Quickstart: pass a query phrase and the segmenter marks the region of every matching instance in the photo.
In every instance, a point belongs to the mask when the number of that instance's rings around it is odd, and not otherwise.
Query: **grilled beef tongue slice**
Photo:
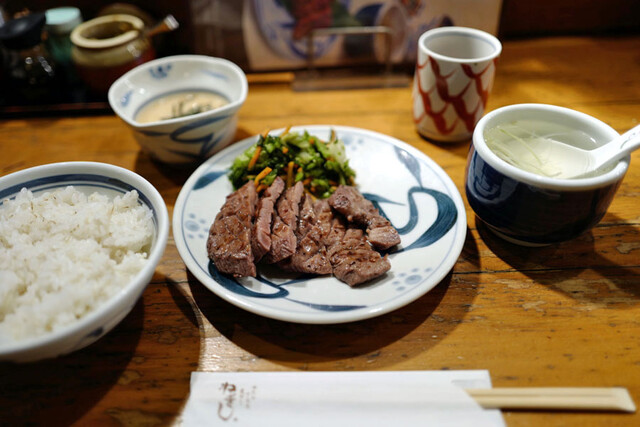
[[[332,267],[334,276],[352,287],[371,280],[380,276],[390,270],[391,266],[387,256],[382,257],[377,251],[372,248],[360,228],[349,228],[348,222],[338,213],[333,213],[327,200],[322,200],[315,203],[314,207],[325,245],[327,249],[327,254]]]
[[[255,221],[253,225],[252,234],[252,248],[255,262],[257,263],[268,252],[271,247],[271,232],[276,202],[283,192],[286,184],[282,178],[277,177],[269,187],[264,192],[258,202]]]
[[[227,196],[226,201],[217,215],[210,229],[207,244],[208,255],[219,271],[237,277],[256,276],[256,269],[251,244],[251,238],[252,226],[258,198],[254,181],[249,181],[239,189]]]
[[[397,231],[386,218],[383,217],[369,200],[365,199],[355,187],[350,186],[340,185],[328,200],[331,207],[346,217],[347,221],[355,223],[366,227],[366,231],[369,242],[378,250],[386,250],[400,243],[400,237]]]
[[[322,275],[331,273],[332,269],[323,240],[323,230],[321,225],[318,221],[314,212],[312,198],[308,195],[304,195],[298,219],[298,225],[295,233],[297,240],[297,247],[294,254],[278,263],[281,268],[292,271]]]
[[[297,246],[297,242],[295,234],[300,207],[300,204],[304,191],[303,183],[299,181],[293,186],[286,189],[281,197],[277,200],[271,232],[271,246],[268,253],[264,257],[265,261],[271,263],[275,263],[289,257],[294,254]]]

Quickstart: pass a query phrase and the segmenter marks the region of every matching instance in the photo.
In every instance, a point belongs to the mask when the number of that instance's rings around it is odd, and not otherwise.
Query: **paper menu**
[[[491,388],[488,371],[469,371],[386,371],[364,372],[193,372],[191,380],[191,393],[183,412],[181,424],[185,426],[219,426],[227,425],[250,426],[349,426],[363,425],[368,427],[396,425],[463,426],[505,426],[500,411],[483,409],[465,392],[463,388]]]

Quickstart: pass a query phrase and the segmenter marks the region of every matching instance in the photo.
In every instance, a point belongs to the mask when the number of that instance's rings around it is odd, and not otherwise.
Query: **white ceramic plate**
[[[399,231],[402,240],[401,245],[389,254],[391,270],[378,279],[354,288],[332,277],[287,276],[280,272],[260,270],[257,278],[235,279],[219,274],[207,256],[206,245],[209,227],[232,188],[226,175],[233,159],[257,141],[257,136],[243,140],[225,149],[201,165],[186,182],[178,197],[173,214],[173,232],[178,251],[192,274],[214,293],[230,303],[254,313],[275,319],[301,323],[326,324],[348,322],[374,317],[402,307],[422,296],[438,284],[453,267],[463,247],[467,224],[462,198],[448,175],[427,156],[399,140],[367,130],[338,126],[315,125],[294,127],[293,131],[305,131],[327,140],[332,128],[345,144],[351,167],[357,172],[356,181],[360,191],[377,205]]]

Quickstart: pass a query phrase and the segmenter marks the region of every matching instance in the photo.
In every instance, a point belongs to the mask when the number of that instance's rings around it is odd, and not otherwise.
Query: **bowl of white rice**
[[[167,208],[159,192],[142,176],[123,168],[103,163],[85,162],[65,162],[39,166],[0,177],[0,361],[28,362],[63,355],[83,348],[99,339],[119,323],[133,308],[149,282],[164,252],[168,238],[169,224]]]

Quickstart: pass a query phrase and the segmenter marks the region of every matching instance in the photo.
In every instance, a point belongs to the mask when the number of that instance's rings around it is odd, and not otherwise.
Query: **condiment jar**
[[[14,102],[21,103],[45,102],[55,99],[58,88],[55,64],[46,48],[42,42],[42,32],[45,22],[45,13],[32,13],[9,21],[0,27],[0,40],[5,48],[3,63],[3,72],[5,79],[5,91]]]
[[[77,26],[71,33],[71,40],[73,44],[71,55],[72,60],[76,67],[78,74],[90,91],[100,95],[105,95],[113,82],[127,71],[143,63],[155,58],[155,53],[149,40],[144,34],[144,22],[139,18],[131,15],[121,14],[108,15],[93,19]]]
[[[74,7],[60,7],[46,10],[46,22],[45,29],[48,35],[47,41],[47,45],[51,54],[56,62],[60,66],[68,66],[71,62],[71,54],[72,44],[70,39],[70,35],[73,29],[82,23],[82,17],[79,9]]]

